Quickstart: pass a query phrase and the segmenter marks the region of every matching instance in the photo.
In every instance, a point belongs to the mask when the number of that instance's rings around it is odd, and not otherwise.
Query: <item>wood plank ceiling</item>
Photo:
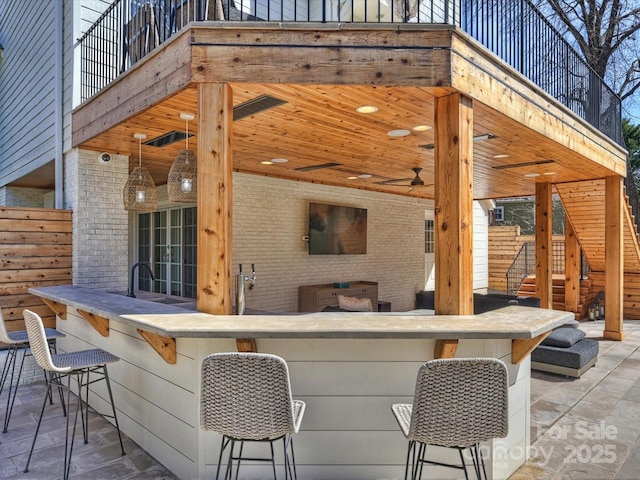
[[[433,199],[433,149],[424,146],[433,145],[434,95],[443,91],[420,87],[382,87],[343,85],[232,84],[235,106],[265,94],[287,102],[234,122],[233,157],[235,171]],[[492,109],[474,102],[474,135],[493,134],[495,138],[474,142],[474,199],[533,195],[536,181],[550,181],[555,183],[602,178],[608,171]],[[185,131],[185,123],[180,117],[181,112],[197,113],[197,88],[193,85],[83,144],[82,148],[130,155],[130,170],[138,164],[138,146],[133,133],[144,133],[151,139],[174,130]],[[179,150],[185,148],[184,140],[162,147],[142,146],[142,162],[151,172],[157,185],[165,184],[169,169]],[[421,177],[426,185],[414,188],[409,186],[416,167],[422,168]],[[360,105],[373,105],[379,108],[377,113],[363,114],[354,111]],[[391,137],[386,132],[404,128],[412,133],[404,137]],[[306,171],[298,169],[329,163],[338,163],[335,167]],[[289,162],[265,165],[261,162],[283,157]],[[197,136],[197,119],[189,124],[189,131]],[[427,131],[413,131],[416,125],[427,125]],[[196,136],[189,139],[191,149],[196,147]],[[353,178],[364,174],[372,177]]]

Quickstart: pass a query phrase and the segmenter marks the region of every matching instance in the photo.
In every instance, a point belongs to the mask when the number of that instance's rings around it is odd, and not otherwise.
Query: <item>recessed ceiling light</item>
[[[498,155],[494,155],[493,158],[498,159],[507,158],[510,156],[507,154],[496,154]]]
[[[391,137],[402,137],[406,136],[410,134],[410,131],[405,129],[395,129],[397,130],[392,130],[387,132],[387,135]]]
[[[347,178],[347,179],[352,180],[358,179],[358,177],[356,176],[350,176],[348,177]]]
[[[427,131],[432,129],[432,127],[427,125],[417,125],[412,128],[415,131]]]
[[[378,107],[370,105],[364,105],[356,108],[356,112],[361,113],[374,113],[379,111]]]
[[[544,175],[548,176],[555,175],[556,175],[556,172],[545,172]]]
[[[527,173],[529,174],[525,174],[524,177],[531,178],[538,177],[541,175],[538,173]]]
[[[372,175],[370,174],[362,174],[358,175],[358,178],[363,179],[367,179],[372,177]]]
[[[260,163],[264,165],[271,165],[274,163],[271,161],[261,161]]]
[[[270,160],[272,161],[270,162],[280,164],[287,163],[288,161],[288,159],[282,158],[274,158]]]

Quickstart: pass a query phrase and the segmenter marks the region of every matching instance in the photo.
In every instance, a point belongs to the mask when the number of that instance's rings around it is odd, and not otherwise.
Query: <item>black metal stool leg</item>
[[[26,350],[25,348],[19,348],[12,345],[9,350],[7,362],[11,362],[11,377],[9,380],[9,385],[6,410],[3,428],[3,433],[7,433],[10,419],[18,388],[21,375],[23,369]],[[18,351],[22,349],[22,357],[15,386],[13,386],[15,375],[15,369],[17,361]],[[3,381],[5,381],[8,376],[8,372]]]
[[[114,421],[117,432],[119,438],[119,442],[121,447],[121,454],[126,455],[124,448],[120,430],[116,412],[109,376],[108,375],[107,367],[106,364],[103,368],[104,378],[106,382],[109,398],[111,403]],[[88,425],[87,428],[88,431]]]
[[[462,464],[462,468],[464,472],[465,476],[465,480],[469,480],[468,472],[463,454],[463,450],[464,449],[460,448],[458,450]]]
[[[39,431],[47,401],[48,395],[47,393],[51,386],[51,382],[54,375],[50,372],[47,378],[47,391],[45,391],[43,402],[38,422],[31,447],[28,457],[26,465],[23,473],[27,473],[33,451]]]
[[[5,382],[8,377],[9,370],[13,364],[15,357],[14,351],[17,347],[14,345],[10,345],[8,350],[6,359],[3,366],[2,372],[0,376],[0,394],[1,394],[5,384]]]

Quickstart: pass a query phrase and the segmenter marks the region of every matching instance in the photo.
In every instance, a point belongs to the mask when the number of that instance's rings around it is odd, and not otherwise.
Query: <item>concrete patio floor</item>
[[[566,479],[594,480],[615,479],[635,480],[640,478],[640,321],[625,321],[625,342],[615,342],[602,339],[603,321],[581,323],[580,328],[586,331],[588,337],[600,340],[600,351],[597,364],[578,379],[532,371],[531,459],[512,476],[511,480],[551,479],[555,480]],[[43,382],[20,387],[9,431],[0,435],[0,479],[54,479],[62,477],[65,422],[59,402],[48,405],[29,472],[23,473],[44,391]],[[91,413],[89,445],[83,444],[79,430],[72,461],[71,478],[87,480],[128,479],[172,479],[177,478],[128,438],[124,437],[127,455],[121,456],[115,429],[100,416]],[[4,413],[5,392],[0,401],[0,413]],[[458,478],[453,470],[450,478]]]

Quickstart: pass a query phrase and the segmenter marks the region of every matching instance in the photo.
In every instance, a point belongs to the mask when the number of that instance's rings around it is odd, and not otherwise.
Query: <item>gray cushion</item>
[[[579,329],[567,328],[560,328],[551,332],[541,343],[542,345],[551,346],[562,348],[567,348],[572,346],[581,340],[585,338],[585,332]]]
[[[592,359],[598,355],[599,349],[599,345],[597,341],[592,339],[584,339],[567,348],[540,345],[532,351],[531,357],[531,361],[571,368],[579,369]],[[571,329],[563,329],[569,331]]]

